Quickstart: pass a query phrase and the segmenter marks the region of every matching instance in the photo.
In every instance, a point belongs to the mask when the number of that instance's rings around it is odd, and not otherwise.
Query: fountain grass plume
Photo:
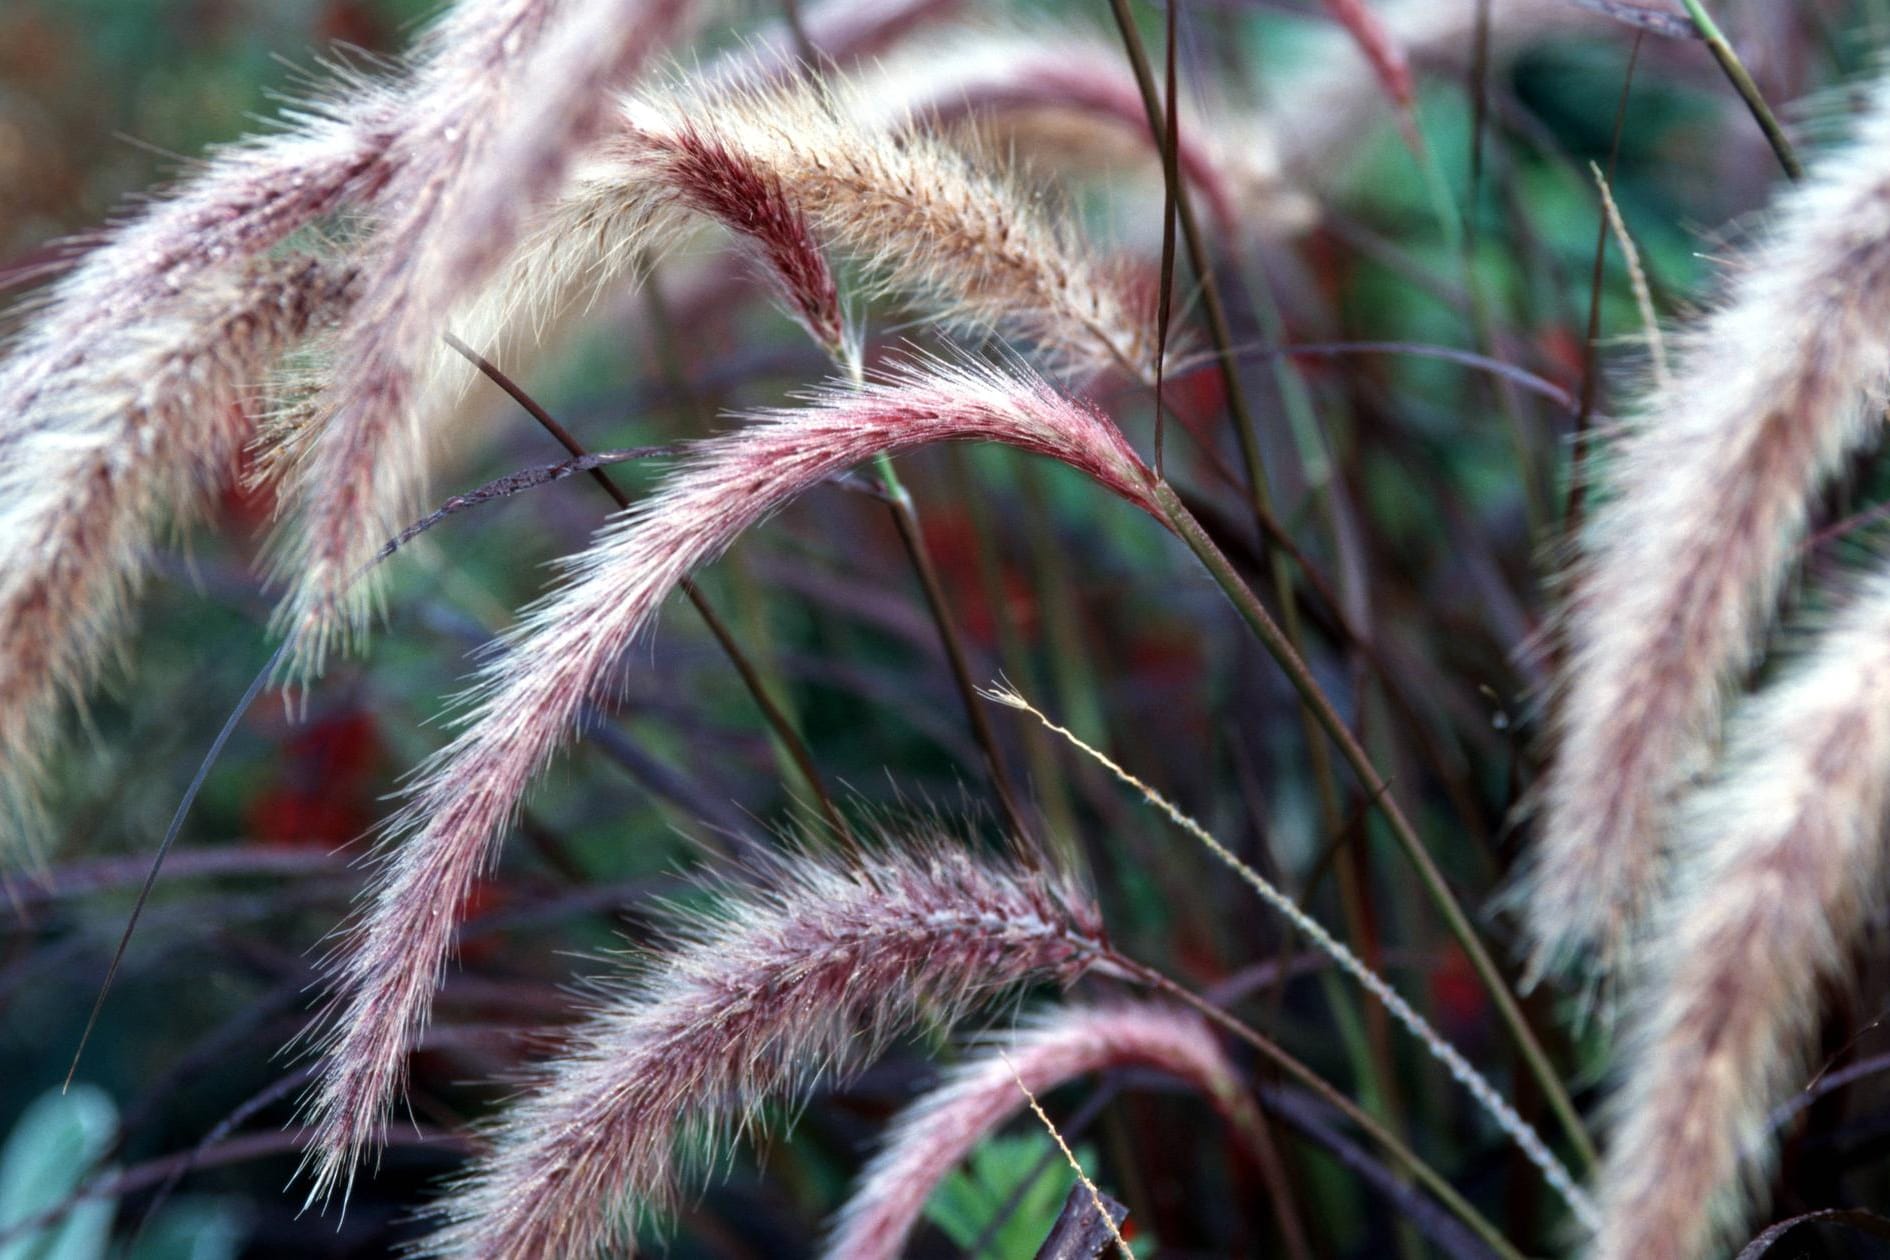
[[[206,421],[204,410],[164,402],[123,372],[130,362],[182,392],[175,403],[216,398],[229,388],[239,358],[243,382],[257,385],[270,360],[301,334],[296,310],[311,316],[338,294],[339,268],[324,280],[305,272],[302,292],[292,292],[301,261],[265,262],[282,244],[375,196],[395,178],[409,155],[401,145],[415,102],[399,82],[335,66],[327,82],[280,114],[278,132],[221,148],[184,179],[89,238],[73,267],[28,305],[31,315],[0,368],[0,463],[30,483],[7,493],[0,537],[0,564],[13,605],[0,615],[10,629],[6,714],[0,752],[7,831],[29,837],[37,833],[38,777],[63,692],[82,698],[127,621],[126,609],[158,519],[186,520],[201,503],[206,465],[227,476],[226,427]],[[127,452],[144,448],[141,465],[108,485],[82,450]],[[51,572],[60,566],[83,569],[104,585],[85,587],[86,599],[31,592],[68,579]],[[90,520],[83,526],[43,519],[52,490],[77,496]],[[414,60],[419,78],[470,9],[450,13]],[[64,554],[46,540],[81,528],[102,546]],[[59,484],[68,471],[92,481]]]
[[[760,255],[768,280],[782,305],[836,364],[857,364],[861,355],[857,339],[849,330],[834,276],[802,206],[795,201],[777,174],[737,153],[696,126],[687,123],[673,134],[652,140],[648,159],[660,196],[672,196],[686,206],[721,223]]]
[[[1886,881],[1886,817],[1890,812],[1890,574],[1880,573],[1863,584],[1798,664],[1735,711],[1722,769],[1676,811],[1674,891],[1647,935],[1645,974],[1629,1008],[1608,1154],[1599,1182],[1603,1222],[1589,1253],[1600,1260],[1691,1260],[1725,1251],[1764,1188],[1776,1149],[1769,1111],[1791,1093],[1814,1049],[1820,995],[1838,980]]]
[[[846,82],[795,79],[764,86],[669,86],[626,102],[621,149],[631,162],[644,145],[691,129],[777,180],[830,247],[863,261],[883,291],[916,298],[923,312],[959,327],[990,329],[1024,340],[1056,371],[1084,374],[1119,370],[1138,380],[1154,379],[1153,279],[1125,261],[1098,260],[1069,226],[987,157],[887,123],[860,89]]]
[[[155,539],[166,525],[182,526],[233,479],[241,451],[266,403],[266,387],[274,361],[311,329],[346,308],[353,272],[304,255],[289,255],[199,277],[184,293],[143,307],[135,321],[109,322],[88,333],[84,355],[34,382],[29,423],[8,430],[0,463],[0,742],[0,829],[28,847],[43,829],[39,784],[66,702],[80,702],[122,636]],[[0,846],[8,860],[22,856],[24,847]]]
[[[360,1154],[378,1138],[384,1108],[402,1086],[408,1050],[423,1026],[452,944],[459,910],[478,873],[490,866],[527,790],[571,732],[581,708],[607,699],[622,657],[680,581],[765,517],[834,474],[883,455],[942,441],[996,441],[1067,463],[1151,513],[1147,470],[1112,423],[1098,411],[1063,397],[1027,370],[925,358],[866,384],[820,391],[801,409],[760,413],[738,430],[698,443],[658,493],[612,520],[589,550],[569,563],[566,584],[530,608],[466,697],[461,733],[434,757],[405,790],[405,804],[388,826],[383,862],[331,964],[333,995],[322,1042],[323,1066],[308,1109],[315,1194],[322,1197],[346,1180]]]
[[[1656,388],[1603,456],[1602,496],[1589,518],[1568,583],[1567,665],[1558,700],[1553,761],[1542,793],[1538,835],[1524,889],[1537,969],[1587,957],[1603,972],[1623,963],[1661,878],[1662,842],[1673,797],[1704,766],[1715,738],[1723,692],[1754,659],[1776,595],[1791,570],[1815,492],[1878,429],[1881,407],[1865,398],[1890,372],[1890,345],[1880,332],[1890,320],[1890,85],[1880,85],[1849,143],[1819,161],[1811,179],[1782,197],[1765,241],[1730,278],[1725,299],[1680,341],[1666,388]]]
[[[514,246],[531,213],[559,193],[566,171],[606,115],[611,88],[630,76],[662,46],[689,6],[684,0],[507,0],[462,6],[434,29],[410,90],[411,108],[398,141],[406,158],[376,198],[373,229],[358,246],[363,274],[356,310],[332,349],[336,368],[312,408],[313,419],[285,432],[281,453],[294,506],[287,532],[278,544],[277,570],[291,581],[277,621],[294,639],[295,669],[318,673],[328,651],[363,632],[374,588],[353,578],[380,542],[412,515],[424,482],[433,418],[424,405],[436,396],[420,387],[450,318]]]
[[[682,1176],[724,1148],[735,1132],[759,1122],[757,1107],[770,1099],[796,1100],[868,1060],[893,1036],[916,1025],[947,1026],[981,1000],[1030,983],[1072,984],[1108,950],[1096,907],[1072,881],[1042,863],[981,858],[932,837],[871,851],[859,864],[794,851],[774,860],[755,885],[727,891],[713,911],[679,918],[675,944],[604,998],[598,1011],[488,1132],[489,1150],[436,1203],[445,1225],[421,1244],[422,1255],[499,1260],[578,1260],[603,1253],[630,1254],[633,1221],[648,1208],[672,1205]]]
[[[1153,313],[1139,276],[1125,264],[1095,264],[1066,223],[1048,214],[994,163],[930,137],[904,134],[905,112],[886,113],[863,86],[732,74],[650,89],[624,103],[620,127],[576,164],[563,195],[528,224],[523,241],[453,322],[473,344],[491,344],[521,328],[540,332],[555,314],[681,238],[698,214],[717,220],[758,253],[784,306],[839,363],[857,357],[824,255],[831,250],[865,261],[881,289],[917,300],[926,313],[956,324],[1015,332],[1032,342],[1053,368],[1093,371],[1120,366],[1143,378],[1152,373]],[[469,376],[442,354],[437,375],[455,392]]]

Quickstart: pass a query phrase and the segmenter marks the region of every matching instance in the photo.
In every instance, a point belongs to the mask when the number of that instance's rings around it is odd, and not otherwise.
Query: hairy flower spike
[[[213,416],[211,402],[261,383],[271,363],[339,289],[341,273],[318,277],[297,259],[278,267],[260,261],[285,240],[381,189],[400,160],[390,147],[399,127],[403,98],[385,86],[350,75],[323,100],[286,112],[283,133],[222,149],[181,185],[98,236],[72,270],[51,287],[0,368],[0,581],[7,593],[0,617],[7,660],[0,667],[0,829],[9,839],[36,834],[40,770],[58,718],[60,692],[82,699],[122,630],[153,530],[162,519],[187,520],[234,463],[228,455],[248,436]],[[84,532],[94,544],[69,553],[47,543],[61,533]],[[54,594],[50,588],[80,570],[95,584]],[[136,465],[101,474],[100,458],[120,464],[137,450]],[[168,401],[152,393],[159,381],[183,392]],[[57,508],[75,519],[61,524],[46,514]]]
[[[1126,273],[1092,265],[1070,235],[982,162],[931,138],[900,135],[910,120],[902,110],[888,114],[867,86],[814,88],[799,80],[779,82],[753,68],[646,95],[625,105],[625,126],[578,164],[563,197],[535,218],[501,270],[453,320],[462,336],[477,345],[496,344],[521,328],[541,333],[552,317],[682,235],[691,212],[714,219],[758,252],[787,308],[841,364],[857,357],[824,252],[833,248],[869,262],[883,287],[917,297],[947,319],[1022,332],[1059,365],[1095,368],[1120,364],[1119,349],[1140,357],[1149,350],[1150,311]],[[470,378],[462,365],[439,353],[421,411],[440,411]]]
[[[109,370],[109,349],[161,306],[259,258],[293,234],[373,192],[386,181],[392,160],[386,151],[397,108],[393,94],[371,83],[357,80],[348,83],[349,108],[308,106],[289,115],[292,131],[229,147],[205,162],[197,175],[104,235],[39,303],[44,307],[17,342],[0,372],[0,453],[50,423],[39,411],[42,394],[62,387],[76,372]]]
[[[1009,1037],[995,1038],[895,1119],[884,1148],[873,1159],[846,1205],[822,1253],[832,1260],[893,1260],[901,1254],[934,1188],[982,1142],[1026,1106],[1019,1084],[1037,1096],[1085,1075],[1114,1068],[1144,1067],[1170,1074],[1201,1092],[1245,1140],[1251,1140],[1261,1122],[1245,1085],[1203,1018],[1189,1011],[1157,1003],[1141,1002],[1045,1010]]]
[[[1767,1113],[1789,1094],[1812,1047],[1821,987],[1838,977],[1886,880],[1885,816],[1890,813],[1890,574],[1870,580],[1794,671],[1743,705],[1734,718],[1724,771],[1680,808],[1674,898],[1659,916],[1649,942],[1647,973],[1630,1021],[1611,1148],[1600,1182],[1604,1223],[1590,1253],[1599,1260],[1690,1260],[1725,1252],[1745,1214],[1746,1190],[1763,1187],[1774,1146]]]
[[[757,248],[768,266],[768,275],[788,309],[838,364],[857,359],[842,311],[836,280],[800,206],[791,199],[779,178],[689,124],[669,139],[653,143],[652,161],[661,184],[694,209],[717,220]]]
[[[372,590],[353,581],[362,560],[408,513],[430,433],[471,378],[435,344],[449,317],[462,337],[485,347],[527,323],[539,329],[590,286],[594,291],[679,234],[682,207],[713,217],[758,249],[789,309],[839,363],[857,360],[822,245],[863,258],[885,287],[916,296],[947,320],[1020,334],[1058,366],[1089,371],[1113,367],[1152,380],[1152,290],[1124,266],[1094,263],[1061,224],[984,162],[938,141],[868,124],[868,99],[854,90],[734,75],[720,83],[648,93],[627,105],[617,132],[577,163],[562,198],[528,218],[507,212],[492,223],[461,206],[479,154],[501,141],[478,138],[497,124],[471,126],[428,167],[415,169],[381,199],[399,213],[369,242],[373,259],[357,319],[330,349],[330,359],[348,365],[313,409],[281,429],[279,456],[297,468],[301,508],[281,561],[298,576],[285,613],[307,669],[317,667],[331,641],[356,627]],[[459,90],[504,114],[504,87],[520,74],[493,64]],[[674,0],[645,0],[656,13],[675,21]],[[520,238],[498,247],[500,228]]]
[[[128,344],[149,363],[151,326],[170,329],[178,347],[231,328],[217,302],[231,284],[263,283],[247,268],[293,235],[370,201],[425,219],[437,206],[468,135],[487,126],[505,90],[503,68],[532,47],[532,33],[561,13],[595,22],[600,0],[461,0],[418,43],[407,83],[381,82],[347,71],[318,101],[285,112],[283,134],[223,149],[182,185],[106,234],[57,285],[0,370],[0,459],[17,468],[35,445],[57,442],[56,426],[85,411],[86,442],[145,442],[181,464],[147,469],[149,485],[178,491],[170,516],[186,518],[198,502],[196,468],[213,454],[151,427],[184,411],[143,405],[114,432],[94,406],[123,383],[113,359]],[[26,644],[11,683],[49,697],[61,689],[82,695],[123,617],[117,600],[93,608],[62,599],[35,606],[36,628],[63,645]],[[379,271],[350,284],[368,320],[388,330],[391,310],[408,313],[388,291],[416,278],[414,250],[383,249]],[[22,525],[31,499],[13,499],[8,528],[0,534],[0,564],[17,596],[46,557],[37,532]],[[114,561],[129,565],[111,588],[122,597],[134,586],[144,540],[132,540],[133,525],[146,529],[156,520],[143,500],[93,496],[87,500],[97,512],[122,504],[133,517],[92,526],[121,539]],[[403,368],[400,353],[358,361],[347,374],[372,399],[397,402],[405,393],[398,373],[355,370],[361,365]],[[32,739],[43,748],[57,704],[37,701],[10,707],[7,739]],[[13,813],[31,799],[39,754],[0,747]],[[596,126],[602,96],[581,102],[575,123],[565,97],[564,131]],[[348,523],[363,530],[368,554],[382,536],[357,513]],[[186,309],[205,322],[193,333],[179,328],[173,315]],[[55,608],[88,618],[85,626],[54,625]],[[19,671],[43,666],[53,675],[36,682]],[[323,578],[346,586],[356,569]],[[108,382],[86,402],[87,380]],[[8,819],[9,833],[25,819]]]
[[[412,515],[427,461],[430,418],[417,412],[435,396],[420,388],[448,319],[512,246],[528,211],[557,192],[568,163],[601,119],[610,85],[634,72],[665,40],[687,6],[684,0],[507,0],[462,6],[436,29],[409,96],[415,103],[399,141],[405,160],[376,201],[380,224],[364,247],[362,290],[353,319],[333,350],[342,367],[316,406],[316,419],[293,433],[295,517],[280,564],[294,582],[281,614],[304,670],[318,671],[330,645],[359,630],[372,589],[354,580],[374,548]]]
[[[891,1037],[921,1021],[948,1024],[979,999],[1032,982],[1073,983],[1107,950],[1095,906],[1066,880],[1040,868],[981,859],[936,841],[902,842],[898,851],[872,854],[858,867],[804,853],[784,856],[751,888],[732,891],[707,920],[681,923],[680,944],[654,961],[639,982],[615,994],[491,1131],[492,1148],[437,1206],[449,1223],[422,1245],[424,1255],[505,1260],[580,1260],[603,1253],[627,1254],[634,1214],[672,1201],[683,1169],[717,1150],[771,1098],[792,1099],[867,1060]]]
[[[942,318],[962,325],[993,328],[1022,337],[1061,368],[1087,372],[1114,370],[1153,380],[1153,287],[1124,265],[1096,262],[1062,223],[1041,213],[1031,197],[984,161],[932,137],[890,127],[858,87],[792,81],[766,87],[677,88],[641,94],[626,105],[627,130],[616,151],[633,164],[642,148],[692,131],[778,181],[823,239],[866,262],[887,290],[919,295]]]
[[[478,873],[489,864],[527,789],[568,735],[583,705],[606,698],[618,661],[681,580],[752,526],[822,480],[875,457],[941,441],[985,440],[1004,443],[1068,463],[1151,512],[1146,469],[1108,419],[1086,406],[1063,398],[1037,377],[974,365],[929,361],[864,387],[823,392],[802,410],[764,413],[736,432],[702,442],[660,493],[612,521],[591,549],[571,563],[569,583],[528,610],[505,652],[486,667],[473,691],[464,731],[436,756],[411,786],[360,922],[343,943],[335,964],[336,991],[322,1074],[310,1106],[318,1195],[339,1184],[380,1129],[382,1110],[401,1085],[408,1051],[423,1024],[453,940],[458,910]]]
[[[1727,299],[1681,343],[1669,387],[1656,392],[1607,458],[1609,495],[1593,512],[1570,583],[1569,661],[1559,715],[1558,744],[1543,799],[1540,834],[1528,887],[1538,966],[1591,950],[1603,968],[1619,962],[1661,876],[1661,837],[1674,795],[1702,765],[1715,733],[1722,691],[1753,659],[1770,607],[1792,562],[1814,492],[1878,427],[1878,413],[1864,399],[1890,372],[1890,211],[1890,85],[1879,90],[1852,144],[1821,162],[1811,180],[1782,199],[1770,239],[1731,280]]]
[[[136,320],[89,330],[83,355],[33,381],[29,421],[8,429],[0,462],[0,760],[0,830],[11,836],[38,831],[38,781],[64,698],[82,699],[100,664],[118,641],[153,538],[164,524],[186,521],[230,478],[265,400],[261,390],[276,359],[309,329],[346,305],[352,274],[300,255],[204,275],[179,296],[143,307]]]

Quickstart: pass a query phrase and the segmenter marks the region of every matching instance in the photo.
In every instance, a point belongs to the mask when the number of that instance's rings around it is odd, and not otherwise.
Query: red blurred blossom
[[[1586,369],[1587,356],[1583,339],[1565,325],[1557,324],[1541,330],[1537,337],[1537,346],[1545,361],[1545,375],[1573,393],[1577,390]]]
[[[246,810],[246,827],[255,842],[271,846],[333,848],[353,841],[366,832],[375,821],[383,749],[373,715],[361,710],[347,710],[321,718],[295,733],[284,746],[276,779],[251,800]]]
[[[993,606],[980,555],[981,548],[997,546],[994,540],[981,537],[967,513],[948,510],[928,514],[923,525],[924,545],[952,599],[954,611],[966,632],[984,647],[995,647],[998,635],[997,609]],[[1034,586],[1000,556],[993,561],[998,565],[1004,612],[1022,635],[1033,636],[1039,621],[1039,607]]]
[[[240,454],[219,498],[218,512],[225,527],[224,534],[245,538],[257,535],[275,519],[277,496],[274,482],[256,476],[257,459],[254,447],[245,447]]]
[[[369,50],[385,48],[391,41],[387,23],[375,12],[373,7],[358,0],[332,0],[320,10],[317,26],[318,37],[325,42],[337,42]]]
[[[1460,948],[1453,944],[1444,952],[1438,964],[1430,973],[1428,981],[1432,1003],[1439,1016],[1439,1022],[1446,1028],[1463,1028],[1477,1026],[1488,1013],[1487,995],[1470,961]]]

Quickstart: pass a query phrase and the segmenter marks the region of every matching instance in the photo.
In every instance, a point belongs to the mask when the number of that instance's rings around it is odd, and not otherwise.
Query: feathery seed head
[[[207,481],[227,475],[229,444],[247,436],[248,415],[231,422],[230,391],[250,388],[319,311],[332,315],[344,305],[341,273],[295,277],[302,262],[266,263],[265,255],[295,234],[378,193],[398,171],[403,96],[382,84],[346,71],[321,99],[285,110],[281,133],[227,147],[203,162],[197,173],[109,230],[49,292],[0,367],[0,464],[30,483],[7,489],[0,529],[0,571],[6,574],[11,632],[0,750],[9,825],[32,831],[34,787],[60,690],[82,697],[123,621],[153,529],[161,518],[184,520],[197,508]],[[46,514],[55,506],[81,524],[59,523]],[[180,392],[169,401],[156,395],[159,384]],[[118,467],[133,451],[141,454],[136,466]],[[86,582],[55,591],[44,582]]]
[[[229,479],[263,402],[262,390],[274,361],[309,329],[344,309],[352,289],[353,273],[302,255],[213,271],[175,297],[143,306],[136,319],[91,329],[85,354],[33,380],[30,404],[8,430],[0,463],[0,769],[0,823],[28,838],[40,828],[39,779],[64,700],[80,701],[121,635],[153,541],[161,526],[187,521]]]
[[[1146,469],[1108,418],[1025,372],[927,358],[863,386],[836,387],[818,394],[802,409],[757,414],[744,428],[696,444],[692,455],[657,495],[613,520],[590,549],[571,563],[568,583],[526,611],[505,652],[487,665],[471,693],[462,731],[407,788],[405,806],[391,823],[388,853],[357,924],[337,953],[323,1073],[310,1103],[317,1196],[345,1180],[363,1146],[379,1129],[381,1111],[401,1085],[407,1053],[422,1027],[452,943],[458,910],[478,873],[488,865],[528,788],[571,732],[582,707],[605,698],[622,657],[679,582],[747,529],[827,478],[880,455],[942,441],[993,440],[1068,463],[1153,515]]]
[[[835,278],[800,206],[790,196],[778,176],[687,123],[673,135],[651,137],[648,147],[653,178],[692,208],[711,217],[751,244],[760,254],[784,305],[836,362],[844,366],[858,361],[858,346],[846,323]]]
[[[1095,905],[1063,875],[975,856],[934,839],[870,853],[861,867],[797,852],[772,863],[764,886],[731,890],[709,917],[683,921],[675,948],[653,960],[641,979],[613,995],[491,1132],[492,1149],[438,1204],[448,1223],[422,1246],[426,1255],[520,1260],[575,1260],[627,1246],[633,1214],[670,1201],[685,1170],[722,1145],[770,1098],[793,1098],[869,1059],[889,1038],[921,1021],[947,1025],[987,995],[1035,982],[1070,984],[1107,950]]]
[[[609,90],[653,55],[689,7],[687,0],[505,0],[463,6],[439,28],[414,73],[400,145],[406,160],[377,199],[378,227],[364,245],[362,296],[334,355],[344,366],[317,402],[304,449],[294,453],[291,486],[297,505],[277,566],[293,580],[277,619],[295,641],[298,669],[318,673],[328,650],[361,632],[374,587],[356,578],[377,547],[411,516],[424,479],[438,395],[423,384],[448,320],[513,245],[527,214],[557,191],[567,169],[608,112]]]
[[[1126,261],[1095,262],[1062,221],[1043,214],[1037,200],[986,159],[884,119],[860,86],[841,83],[812,84],[799,79],[770,85],[675,86],[640,94],[625,103],[624,116],[630,135],[673,138],[690,128],[778,181],[825,242],[866,262],[884,289],[918,296],[948,323],[1002,330],[1024,338],[1059,369],[1087,373],[1114,370],[1153,380],[1154,291]]]
[[[493,283],[474,285],[434,237],[455,238],[435,220],[450,215],[488,122],[458,127],[447,155],[411,172],[382,199],[394,215],[369,242],[372,263],[357,317],[329,354],[347,367],[286,437],[276,456],[300,487],[298,519],[279,553],[279,569],[296,576],[280,622],[300,637],[303,670],[317,670],[328,646],[357,629],[373,587],[355,581],[365,557],[410,514],[417,469],[425,467],[429,417],[445,413],[469,376],[433,343],[448,311],[475,340],[497,338],[526,317],[535,325],[572,300],[581,282],[600,285],[677,232],[679,205],[716,218],[757,247],[791,310],[840,363],[858,359],[820,246],[827,243],[864,259],[886,287],[917,294],[950,321],[1018,332],[1058,366],[1089,371],[1115,367],[1152,379],[1153,278],[1123,263],[1093,263],[1060,224],[982,162],[928,137],[894,135],[865,125],[862,93],[796,81],[768,86],[674,87],[627,103],[623,128],[578,165],[564,198],[533,217]],[[501,112],[508,72],[487,65],[456,90]],[[434,119],[437,126],[474,108],[469,104]],[[523,57],[517,40],[496,45]]]
[[[1819,164],[1811,180],[1784,197],[1769,240],[1729,282],[1727,299],[1684,340],[1668,388],[1657,390],[1606,458],[1611,497],[1597,505],[1585,532],[1567,614],[1569,661],[1560,702],[1558,744],[1543,796],[1540,834],[1526,886],[1538,967],[1591,951],[1603,970],[1619,962],[1660,879],[1662,834],[1674,795],[1701,766],[1714,738],[1722,691],[1754,657],[1770,606],[1792,562],[1814,492],[1877,426],[1863,395],[1890,377],[1890,346],[1880,332],[1890,320],[1890,87],[1884,87],[1851,144]]]
[[[1736,712],[1723,771],[1677,810],[1675,892],[1648,935],[1646,972],[1627,1027],[1621,1086],[1613,1101],[1614,1136],[1599,1183],[1604,1224],[1591,1245],[1596,1260],[1698,1260],[1730,1242],[1752,1197],[1760,1192],[1775,1149],[1767,1112],[1787,1094],[1811,1047],[1821,986],[1837,977],[1885,880],[1890,788],[1890,575],[1880,574],[1866,583],[1802,662]]]

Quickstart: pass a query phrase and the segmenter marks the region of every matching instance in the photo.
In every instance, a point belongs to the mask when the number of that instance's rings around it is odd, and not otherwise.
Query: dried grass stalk
[[[1146,1067],[1172,1075],[1201,1091],[1245,1139],[1255,1133],[1261,1121],[1244,1084],[1203,1018],[1180,1008],[1145,1002],[1053,1009],[1042,1012],[1009,1037],[998,1039],[954,1070],[939,1086],[908,1107],[894,1122],[884,1148],[873,1159],[842,1211],[823,1253],[833,1260],[891,1260],[901,1254],[935,1186],[981,1142],[1026,1107],[1019,1083],[1038,1096],[1089,1073],[1124,1067]]]
[[[300,255],[197,275],[182,294],[144,307],[134,319],[105,320],[87,330],[82,354],[32,382],[30,409],[0,440],[0,683],[0,818],[9,834],[32,837],[41,829],[38,786],[64,699],[80,700],[121,636],[154,537],[163,525],[184,523],[230,480],[264,402],[262,387],[276,359],[310,328],[346,305],[352,274]]]
[[[1604,1222],[1591,1254],[1611,1260],[1683,1260],[1723,1253],[1753,1196],[1762,1192],[1773,1152],[1768,1111],[1788,1093],[1812,1046],[1821,987],[1837,978],[1885,882],[1885,817],[1890,808],[1890,575],[1871,580],[1793,671],[1735,713],[1724,771],[1679,810],[1675,897],[1661,912],[1648,949],[1648,974],[1629,1026],[1611,1148],[1600,1182]]]
[[[507,651],[487,665],[471,693],[464,731],[434,758],[407,791],[407,804],[390,825],[391,843],[360,920],[338,951],[326,1060],[311,1106],[315,1194],[323,1195],[346,1178],[359,1154],[378,1134],[382,1110],[401,1085],[408,1050],[424,1022],[451,945],[460,905],[479,872],[489,864],[528,787],[566,738],[582,706],[606,698],[617,662],[681,579],[725,549],[742,531],[831,475],[877,456],[939,441],[984,440],[1006,443],[1072,465],[1147,510],[1147,471],[1112,424],[1098,412],[1063,398],[1034,375],[932,360],[865,387],[822,393],[801,410],[761,414],[739,431],[702,442],[660,493],[611,522],[591,549],[571,563],[569,583],[528,610]]]
[[[1597,1220],[1595,1206],[1541,1137],[1483,1074],[1385,979],[1278,887],[1234,853],[1200,823],[1151,786],[1108,756],[1054,721],[1014,689],[1001,687],[983,692],[988,699],[1026,713],[1109,772],[1235,872],[1269,906],[1361,985],[1469,1094],[1543,1176],[1580,1222],[1593,1225]]]
[[[797,853],[779,861],[756,888],[730,893],[710,918],[681,921],[681,942],[635,983],[614,994],[491,1132],[492,1150],[438,1205],[449,1223],[422,1247],[426,1255],[513,1260],[582,1260],[607,1248],[628,1255],[635,1214],[671,1202],[683,1170],[726,1145],[733,1131],[756,1122],[756,1106],[771,1098],[793,1098],[867,1060],[892,1036],[920,1021],[949,1023],[980,998],[1027,983],[1051,980],[1067,985],[1096,963],[1106,948],[1096,908],[1068,880],[1032,863],[986,861],[932,839],[871,856],[859,867]]]
[[[1660,838],[1674,793],[1702,767],[1716,733],[1721,692],[1753,659],[1773,601],[1792,563],[1814,492],[1877,427],[1878,414],[1863,397],[1890,369],[1890,179],[1890,89],[1880,89],[1852,144],[1823,160],[1812,179],[1783,198],[1769,239],[1730,280],[1727,297],[1679,346],[1670,387],[1654,391],[1606,458],[1608,490],[1583,535],[1567,617],[1569,658],[1555,751],[1528,891],[1538,967],[1590,950],[1604,969],[1620,960],[1661,876]]]

